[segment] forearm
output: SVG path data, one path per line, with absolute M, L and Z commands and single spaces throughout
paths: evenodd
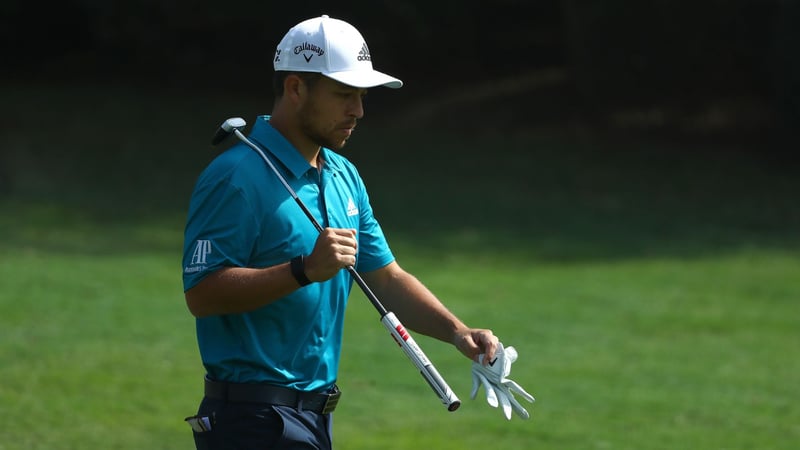
M 223 268 L 209 275 L 194 287 L 185 292 L 185 296 L 188 308 L 193 315 L 197 317 L 248 312 L 270 303 L 289 294 L 299 288 L 299 284 L 292 275 L 289 262 L 261 269 L 235 267 Z
M 412 275 L 406 272 L 394 262 L 378 270 L 361 274 L 365 280 L 388 310 L 394 312 L 405 326 L 414 331 L 454 345 L 465 356 L 475 362 L 479 354 L 486 354 L 487 361 L 493 359 L 498 340 L 490 329 L 469 328 L 451 312 L 418 280 Z
M 411 274 L 403 271 L 398 271 L 385 279 L 380 285 L 379 292 L 379 298 L 387 309 L 395 313 L 404 325 L 414 331 L 451 344 L 455 343 L 456 334 L 468 328 L 458 318 L 443 305 L 433 293 Z

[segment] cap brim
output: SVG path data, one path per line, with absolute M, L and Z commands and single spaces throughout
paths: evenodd
M 363 69 L 358 71 L 344 71 L 328 73 L 323 73 L 323 75 L 347 85 L 360 88 L 370 88 L 379 86 L 383 86 L 394 89 L 397 89 L 403 86 L 403 81 L 383 73 L 373 70 L 364 71 Z

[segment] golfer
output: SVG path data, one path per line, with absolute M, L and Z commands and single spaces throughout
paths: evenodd
M 354 166 L 339 153 L 364 115 L 363 98 L 369 87 L 401 88 L 402 81 L 373 69 L 369 48 L 359 32 L 346 22 L 324 16 L 307 20 L 290 29 L 274 53 L 274 102 L 272 116 L 258 116 L 248 137 L 266 151 L 285 178 L 324 229 L 319 233 L 256 152 L 241 143 L 218 155 L 200 175 L 190 201 L 184 241 L 183 278 L 187 306 L 196 319 L 197 341 L 206 373 L 204 396 L 196 415 L 189 418 L 197 449 L 331 449 L 332 412 L 341 394 L 336 385 L 345 309 L 353 282 L 345 267 L 354 266 L 381 301 L 411 329 L 453 345 L 470 360 L 492 360 L 502 347 L 491 330 L 470 328 L 452 314 L 424 285 L 398 265 L 375 218 L 363 182 Z

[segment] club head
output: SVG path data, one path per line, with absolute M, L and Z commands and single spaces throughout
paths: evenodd
M 232 133 L 236 130 L 244 128 L 246 124 L 245 120 L 239 117 L 234 117 L 228 119 L 224 121 L 216 132 L 212 140 L 212 145 L 216 145 L 220 143 Z

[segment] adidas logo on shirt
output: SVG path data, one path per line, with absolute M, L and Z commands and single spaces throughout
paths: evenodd
M 359 211 L 351 197 L 348 201 L 347 210 L 347 216 L 354 216 L 359 214 Z
M 357 59 L 359 61 L 371 61 L 371 58 L 369 50 L 365 42 L 364 44 L 363 42 L 361 50 L 359 52 Z

